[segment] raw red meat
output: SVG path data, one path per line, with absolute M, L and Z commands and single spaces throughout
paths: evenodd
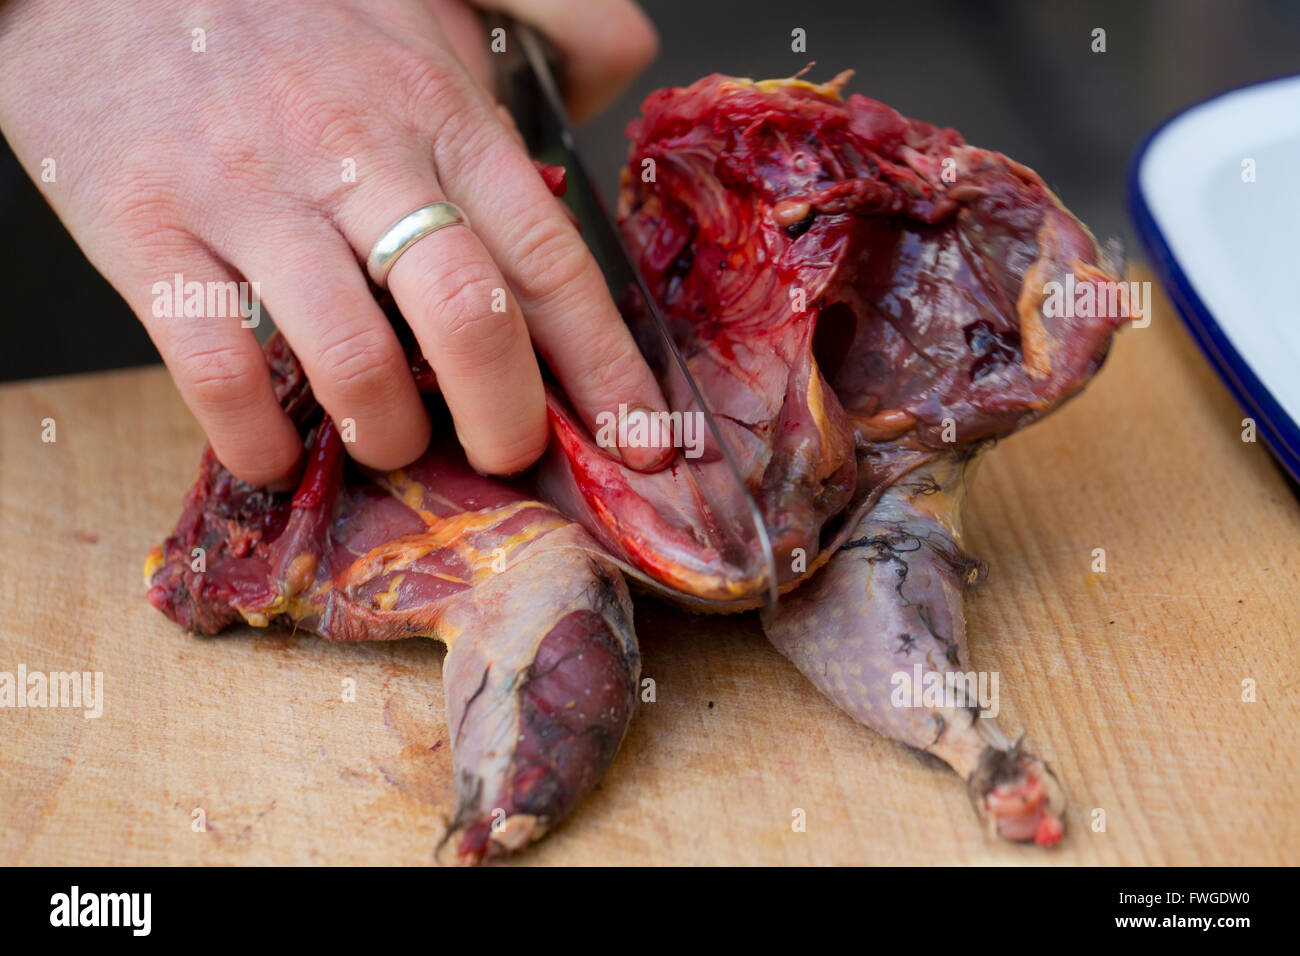
M 314 401 L 300 366 L 278 333 L 266 348 L 278 397 L 308 441 L 308 467 L 296 493 L 275 494 L 241 483 L 222 467 L 208 448 L 174 533 L 149 558 L 150 601 L 171 618 L 199 633 L 213 634 L 236 622 L 292 625 L 338 641 L 388 640 L 420 635 L 438 638 L 448 646 L 443 677 L 459 800 L 452 824 L 458 855 L 467 862 L 524 846 L 563 818 L 604 773 L 626 731 L 635 703 L 639 664 L 628 593 L 621 575 L 577 524 L 518 490 L 474 473 L 452 439 L 435 444 L 420 460 L 399 471 L 378 475 L 346 459 L 337 431 Z
M 1081 389 L 1099 368 L 1121 314 L 1058 315 L 1043 307 L 1047 284 L 1067 279 L 1097 290 L 1118 280 L 1118 268 L 1030 169 L 861 96 L 840 97 L 846 74 L 820 87 L 797 79 L 759 83 L 718 76 L 652 95 L 629 130 L 632 143 L 619 212 L 622 229 L 761 507 L 786 597 L 764 624 L 771 639 L 817 686 L 862 723 L 946 761 L 964 777 L 977 810 L 1003 838 L 1051 844 L 1061 837 L 1064 791 L 1045 765 L 1005 737 L 969 690 L 915 706 L 894 696 L 899 673 L 946 679 L 968 672 L 961 594 L 981 576 L 981 565 L 962 551 L 959 510 L 972 465 L 993 441 L 1044 415 Z M 717 448 L 649 474 L 632 471 L 603 452 L 553 391 L 549 405 L 555 440 L 538 474 L 537 495 L 475 476 L 445 441 L 409 468 L 381 476 L 348 463 L 286 347 L 276 338 L 267 349 L 280 397 L 309 443 L 312 466 L 296 496 L 275 495 L 237 483 L 208 453 L 177 530 L 150 565 L 150 599 L 171 618 L 209 634 L 233 622 L 294 624 L 340 641 L 429 635 L 448 642 L 445 684 L 461 798 L 455 824 L 465 860 L 516 849 L 550 829 L 603 773 L 630 718 L 639 668 L 622 570 L 674 600 L 712 611 L 756 606 L 768 583 L 727 532 L 738 516 L 711 512 L 700 489 L 726 480 Z M 692 412 L 689 396 L 667 389 L 673 410 Z M 205 548 L 205 570 L 190 566 L 194 547 Z
M 800 549 L 809 564 L 851 532 L 852 505 L 932 453 L 1007 434 L 1044 414 L 1083 386 L 1099 366 L 1119 317 L 1048 317 L 1040 307 L 1043 284 L 1072 272 L 1081 285 L 1117 279 L 1093 239 L 1031 171 L 998 154 L 966 145 L 957 133 L 905 118 L 885 105 L 858 95 L 840 99 L 846 74 L 821 87 L 797 80 L 754 82 L 719 76 L 652 94 L 627 132 L 633 141 L 619 208 L 622 229 L 759 503 L 787 586 L 803 577 L 788 558 Z M 553 455 L 548 494 L 593 527 L 604 544 L 667 585 L 701 596 L 756 604 L 766 583 L 744 575 L 753 562 L 725 562 L 683 490 L 681 469 L 646 475 L 608 464 L 590 438 L 553 402 L 561 455 Z M 723 463 L 707 456 L 701 465 L 679 462 L 702 482 Z M 676 407 L 688 408 L 687 396 L 670 396 Z

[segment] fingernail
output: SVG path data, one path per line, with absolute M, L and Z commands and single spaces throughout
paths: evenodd
M 672 429 L 665 412 L 655 410 L 643 405 L 628 406 L 620 404 L 618 416 L 617 450 L 624 463 L 634 470 L 646 472 L 656 471 L 664 467 L 676 457 L 677 450 Z

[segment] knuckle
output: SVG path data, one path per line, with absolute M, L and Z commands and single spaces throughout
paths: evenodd
M 517 287 L 521 296 L 530 303 L 545 306 L 580 280 L 591 263 L 586 250 L 569 224 L 558 216 L 545 215 L 523 231 L 521 237 L 508 252 L 508 261 L 513 264 Z
M 448 290 L 441 302 L 433 304 L 448 350 L 454 354 L 486 360 L 500 357 L 510 345 L 509 324 L 506 313 L 492 311 L 493 299 L 498 289 L 503 289 L 503 281 L 482 263 L 470 262 L 451 269 L 435 288 Z
M 336 89 L 312 79 L 291 72 L 274 81 L 273 93 L 270 97 L 276 117 L 275 127 L 289 141 L 328 155 L 344 155 L 362 144 L 375 140 L 374 124 L 368 111 L 357 108 L 351 93 L 345 88 Z
M 638 11 L 631 11 L 624 28 L 617 32 L 614 53 L 629 72 L 638 72 L 649 64 L 657 57 L 660 47 L 660 41 L 657 31 L 649 19 Z
M 109 223 L 120 232 L 129 249 L 134 253 L 159 247 L 173 248 L 180 233 L 178 212 L 170 190 L 157 176 L 142 172 L 125 174 L 118 182 L 118 187 L 106 196 L 95 218 Z
M 640 360 L 630 344 L 623 343 L 611 336 L 593 336 L 587 359 L 584 378 L 593 395 L 624 397 L 634 392 L 643 383 L 638 367 Z
M 106 144 L 93 177 L 86 177 L 77 190 L 78 201 L 84 202 L 88 219 L 93 226 L 110 231 L 127 229 L 131 239 L 149 235 L 158 228 L 175 222 L 180 199 L 185 193 L 183 164 L 156 161 L 159 156 L 168 155 L 176 148 L 175 137 L 148 128 L 131 130 L 128 150 L 121 145 Z
M 403 366 L 396 345 L 378 330 L 368 327 L 348 329 L 344 334 L 332 336 L 318 347 L 317 362 L 339 397 L 345 401 L 369 404 L 387 404 L 400 382 L 398 374 Z
M 457 137 L 475 128 L 475 120 L 483 111 L 462 79 L 450 65 L 419 55 L 404 58 L 395 68 L 400 97 L 392 102 L 403 104 L 406 113 L 403 118 L 410 129 L 423 134 L 433 126 L 440 139 L 446 136 Z
M 427 152 L 432 156 L 435 171 L 455 169 L 473 164 L 482 165 L 503 149 L 517 148 L 512 138 L 497 118 L 472 101 L 449 103 L 435 122 Z M 421 126 L 429 128 L 427 120 Z
M 450 90 L 458 86 L 454 70 L 446 64 L 434 59 L 417 53 L 404 55 L 396 62 L 394 68 L 407 100 L 425 107 L 441 102 Z
M 493 108 L 482 100 L 479 94 L 465 86 L 461 79 L 429 67 L 427 79 L 415 81 L 415 90 L 406 102 L 407 113 L 402 119 L 425 155 L 431 157 L 435 172 L 494 163 L 502 156 L 521 149 Z
M 258 387 L 253 371 L 240 353 L 226 345 L 186 350 L 179 357 L 179 364 L 184 368 L 193 399 L 204 410 L 216 412 L 238 412 L 249 408 L 257 401 Z
M 200 154 L 207 171 L 204 177 L 210 183 L 231 183 L 246 185 L 270 181 L 269 167 L 271 160 L 267 149 L 247 127 L 227 115 L 214 115 L 198 126 L 198 138 L 201 143 Z

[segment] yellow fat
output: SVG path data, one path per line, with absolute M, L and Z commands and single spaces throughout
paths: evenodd
M 152 578 L 164 562 L 162 551 L 161 547 L 155 547 L 150 550 L 143 565 L 143 574 L 145 587 L 148 588 L 152 586 Z
M 400 574 L 393 578 L 388 589 L 384 592 L 375 595 L 372 600 L 376 609 L 384 611 L 391 611 L 398 600 L 398 589 L 405 576 Z

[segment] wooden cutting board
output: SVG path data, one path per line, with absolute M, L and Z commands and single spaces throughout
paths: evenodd
M 978 824 L 960 781 L 842 715 L 765 642 L 753 618 L 697 618 L 642 600 L 636 612 L 646 675 L 656 679 L 658 701 L 644 705 L 608 777 L 568 823 L 523 858 L 533 864 L 898 863 L 1276 864 L 1300 862 L 1300 548 L 1300 508 L 1262 446 L 1242 442 L 1242 413 L 1218 383 L 1162 299 L 1149 328 L 1125 330 L 1095 386 L 1057 415 L 1002 444 L 984 463 L 968 513 L 969 547 L 990 562 L 990 579 L 968 606 L 975 667 L 999 672 L 1003 726 L 1052 764 L 1071 796 L 1063 844 L 1050 851 L 990 842 Z M 169 531 L 197 466 L 202 435 L 160 368 L 5 385 L 0 400 L 0 671 L 102 671 L 105 703 L 98 720 L 68 709 L 0 709 L 0 864 L 430 863 L 453 797 L 437 643 L 421 639 L 381 645 L 332 645 L 313 637 L 239 629 L 211 640 L 189 636 L 146 604 L 140 570 L 146 551 Z M 44 418 L 56 421 L 56 442 L 41 442 Z M 343 679 L 356 680 L 356 702 L 342 701 Z M 1094 548 L 1105 548 L 1106 573 L 1093 572 Z M 795 809 L 806 812 L 806 833 L 792 830 Z M 1254 681 L 1255 700 L 1242 700 L 1245 680 Z

